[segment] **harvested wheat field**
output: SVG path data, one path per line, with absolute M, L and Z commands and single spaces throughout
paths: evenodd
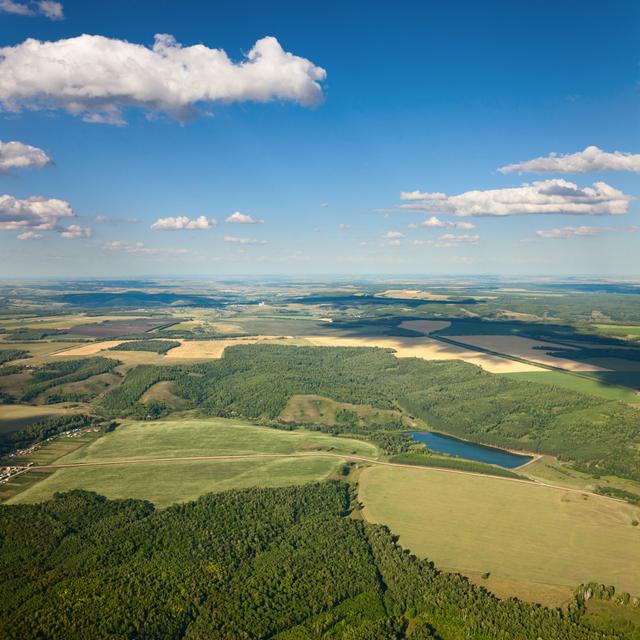
M 451 360 L 458 359 L 478 366 L 491 373 L 509 373 L 542 370 L 536 366 L 510 360 L 509 359 L 451 345 L 427 338 L 376 337 L 305 336 L 308 341 L 317 346 L 372 347 L 389 348 L 395 350 L 397 357 L 415 357 L 427 360 Z
M 272 340 L 278 340 L 279 336 L 263 336 L 261 335 L 242 338 L 207 340 L 180 340 L 181 344 L 180 346 L 170 350 L 164 358 L 169 359 L 217 359 L 221 358 L 225 348 L 240 344 L 251 344 L 256 342 Z
M 589 363 L 571 360 L 566 358 L 555 357 L 549 353 L 559 349 L 565 350 L 571 348 L 551 343 L 517 336 L 503 335 L 467 335 L 463 336 L 450 336 L 455 340 L 474 346 L 505 354 L 527 359 L 542 364 L 577 372 L 584 371 L 607 371 L 607 369 Z
M 64 357 L 87 356 L 95 355 L 96 354 L 103 350 L 107 350 L 124 342 L 123 340 L 107 340 L 109 341 L 94 342 L 80 346 L 67 349 L 61 349 L 52 355 Z

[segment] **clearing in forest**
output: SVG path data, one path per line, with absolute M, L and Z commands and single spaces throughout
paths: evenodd
M 56 492 L 80 488 L 95 491 L 110 498 L 134 498 L 151 500 L 159 506 L 190 500 L 208 492 L 253 486 L 280 486 L 324 479 L 345 461 L 338 456 L 354 454 L 372 458 L 377 457 L 378 451 L 374 445 L 361 441 L 301 430 L 283 431 L 220 418 L 147 422 L 130 422 L 66 456 L 56 460 L 55 465 L 128 461 L 141 461 L 137 463 L 100 465 L 61 468 L 16 496 L 10 502 L 37 502 L 48 498 Z M 228 460 L 157 460 L 198 456 L 230 456 Z M 311 453 L 315 455 L 294 458 L 263 457 L 271 455 L 289 455 L 298 453 Z M 323 458 L 322 452 L 334 454 Z

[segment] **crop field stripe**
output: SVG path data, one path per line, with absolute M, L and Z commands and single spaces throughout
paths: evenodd
M 349 454 L 324 452 L 303 452 L 288 454 L 260 454 L 262 453 L 236 455 L 173 457 L 133 459 L 53 464 L 32 466 L 29 470 L 55 470 L 59 469 L 99 466 L 139 464 L 165 462 L 227 461 L 272 458 L 304 458 L 327 457 L 359 462 L 381 466 L 405 468 L 423 471 L 431 471 L 449 473 L 520 483 L 528 485 L 562 490 L 585 495 L 591 495 L 621 503 L 628 504 L 625 500 L 595 493 L 587 490 L 562 486 L 540 481 L 498 476 L 476 472 L 432 466 L 423 466 L 389 462 Z

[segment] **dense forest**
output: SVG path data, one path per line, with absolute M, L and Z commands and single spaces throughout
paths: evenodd
M 292 394 L 312 394 L 329 397 L 337 401 L 369 405 L 383 409 L 399 408 L 426 421 L 433 428 L 478 442 L 555 455 L 564 460 L 571 460 L 582 470 L 595 474 L 608 474 L 640 480 L 640 422 L 637 410 L 623 404 L 554 387 L 514 380 L 489 374 L 472 365 L 457 361 L 433 362 L 412 358 L 395 359 L 390 350 L 374 348 L 295 347 L 282 345 L 253 344 L 230 347 L 219 361 L 169 367 L 139 366 L 129 372 L 121 385 L 103 396 L 97 409 L 107 417 L 155 417 L 168 410 L 159 403 L 145 406 L 138 401 L 145 391 L 158 381 L 174 380 L 173 392 L 207 414 L 228 417 L 238 416 L 269 422 L 276 420 Z M 334 429 L 344 432 L 350 431 L 337 425 Z
M 579 605 L 563 612 L 512 600 L 501 601 L 458 575 L 440 572 L 430 562 L 421 561 L 401 548 L 387 529 L 349 517 L 352 506 L 351 490 L 346 483 L 327 482 L 296 487 L 246 490 L 207 495 L 194 502 L 157 511 L 150 503 L 132 500 L 111 501 L 90 492 L 74 491 L 37 505 L 0 506 L 0 636 L 7 639 L 52 638 L 203 638 L 303 640 L 347 638 L 351 640 L 430 638 L 494 640 L 601 640 L 623 636 L 605 635 L 585 625 Z
M 48 389 L 65 384 L 85 380 L 95 375 L 110 372 L 118 365 L 119 361 L 102 357 L 91 357 L 73 360 L 63 360 L 47 363 L 33 370 L 32 376 L 22 392 L 21 402 L 29 402 Z
M 171 349 L 180 346 L 181 343 L 177 341 L 161 340 L 155 340 L 134 340 L 123 342 L 111 348 L 114 351 L 144 351 L 155 352 L 161 354 L 165 354 Z

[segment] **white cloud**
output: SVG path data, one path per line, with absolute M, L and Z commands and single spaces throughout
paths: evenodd
M 16 0 L 0 0 L 0 12 L 8 13 L 17 15 L 30 16 L 41 15 L 53 20 L 60 20 L 64 19 L 63 7 L 61 3 L 51 0 L 40 0 L 24 2 L 20 2 Z
M 63 7 L 61 3 L 51 0 L 39 0 L 37 3 L 38 8 L 40 13 L 46 17 L 52 20 L 60 20 L 64 19 Z
M 63 109 L 90 122 L 124 125 L 122 110 L 128 107 L 138 107 L 153 113 L 165 113 L 184 121 L 198 112 L 198 106 L 206 103 L 223 102 L 289 100 L 308 107 L 321 102 L 323 95 L 319 82 L 325 79 L 326 72 L 308 60 L 284 51 L 275 37 L 266 37 L 257 41 L 241 62 L 233 62 L 223 50 L 210 48 L 201 44 L 183 47 L 171 35 L 157 34 L 152 48 L 120 40 L 86 34 L 77 37 L 50 42 L 28 39 L 17 46 L 0 48 L 0 105 L 7 111 L 18 112 L 24 109 Z
M 438 248 L 454 248 L 463 245 L 473 245 L 478 243 L 480 239 L 480 235 L 472 235 L 464 234 L 460 235 L 452 234 L 443 234 L 437 241 L 420 239 L 412 241 L 414 245 L 423 245 L 432 246 Z
M 237 211 L 225 219 L 225 223 L 246 224 L 263 224 L 264 220 L 254 218 L 250 215 L 246 214 Z
M 85 238 L 92 237 L 93 233 L 93 229 L 86 227 L 82 227 L 78 225 L 73 224 L 70 225 L 60 232 L 60 237 L 68 239 Z
M 55 199 L 48 199 L 36 196 L 25 199 L 18 199 L 10 195 L 1 195 L 0 200 L 0 230 L 28 229 L 41 230 L 52 230 L 59 229 L 59 223 L 61 219 L 76 217 L 69 203 L 63 200 Z
M 169 231 L 184 230 L 205 230 L 213 228 L 217 225 L 217 221 L 212 218 L 210 219 L 205 216 L 201 216 L 192 219 L 186 216 L 159 218 L 151 225 L 151 229 L 156 230 L 165 230 Z
M 606 152 L 595 146 L 588 146 L 582 151 L 570 154 L 561 154 L 553 153 L 526 161 L 507 165 L 499 168 L 498 171 L 504 174 L 529 172 L 536 173 L 581 173 L 611 171 L 623 171 L 640 172 L 640 154 L 623 153 L 618 151 Z
M 517 187 L 498 189 L 469 191 L 458 195 L 450 196 L 440 193 L 419 193 L 420 198 L 409 198 L 415 202 L 399 206 L 404 209 L 442 213 L 460 216 L 504 216 L 524 214 L 618 215 L 627 213 L 629 204 L 633 198 L 603 182 L 596 182 L 590 187 L 580 188 L 575 184 L 562 179 L 552 179 L 530 183 L 525 183 Z
M 536 236 L 547 239 L 564 239 L 575 236 L 583 236 L 591 237 L 611 232 L 634 232 L 638 230 L 634 225 L 626 227 L 617 227 L 571 226 L 542 230 L 536 230 Z
M 92 218 L 95 222 L 101 223 L 112 224 L 135 224 L 139 222 L 139 220 L 135 218 L 129 218 L 113 217 L 101 215 L 97 215 Z
M 400 195 L 401 200 L 411 201 L 416 200 L 421 200 L 427 198 L 434 200 L 441 199 L 443 200 L 447 198 L 446 194 L 438 192 L 428 193 L 417 191 L 410 192 L 401 192 Z
M 420 228 L 456 228 L 464 230 L 470 230 L 475 228 L 474 224 L 466 222 L 456 222 L 444 221 L 434 216 L 432 216 L 420 223 L 413 223 L 409 225 L 409 228 L 415 229 Z
M 121 252 L 129 254 L 158 255 L 181 255 L 189 253 L 188 249 L 184 249 L 165 247 L 147 247 L 143 242 L 129 243 L 121 241 L 110 241 L 101 245 L 102 250 L 113 252 Z
M 21 233 L 17 236 L 18 241 L 19 240 L 24 240 L 39 239 L 44 237 L 44 235 L 31 231 L 26 231 Z
M 232 236 L 224 236 L 224 242 L 229 243 L 233 243 L 245 245 L 265 244 L 268 243 L 264 240 L 261 240 L 249 238 Z
M 392 230 L 385 233 L 382 237 L 386 239 L 400 239 L 405 237 L 405 235 L 399 231 Z
M 340 223 L 337 227 L 341 230 L 348 230 L 351 228 L 349 224 L 344 223 Z
M 42 149 L 16 141 L 4 142 L 0 141 L 0 172 L 6 171 L 11 169 L 26 168 L 38 168 L 45 167 L 53 162 Z

